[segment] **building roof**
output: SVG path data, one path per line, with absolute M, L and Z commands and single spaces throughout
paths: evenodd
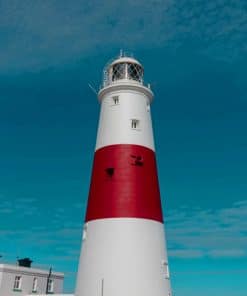
M 47 277 L 48 273 L 49 275 L 49 270 L 35 268 L 29 267 L 25 267 L 16 265 L 6 264 L 0 264 L 0 272 L 5 272 L 14 273 L 19 272 L 22 274 L 30 275 L 43 276 Z M 64 273 L 52 271 L 51 276 L 53 278 L 59 278 L 63 279 L 64 277 Z

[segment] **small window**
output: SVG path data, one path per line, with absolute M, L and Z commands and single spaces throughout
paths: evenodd
M 54 291 L 54 281 L 52 279 L 48 279 L 48 285 L 47 292 L 49 293 L 53 293 Z
M 166 279 L 169 279 L 170 278 L 169 269 L 168 263 L 164 260 L 162 260 L 162 266 L 163 272 L 165 276 Z
M 131 122 L 131 128 L 133 129 L 137 129 L 139 127 L 140 123 L 141 122 L 137 119 L 132 119 Z
M 167 262 L 166 269 L 166 278 L 169 279 L 170 278 L 169 269 L 168 263 Z
M 118 105 L 119 103 L 119 96 L 113 96 L 112 98 L 114 105 Z
M 89 225 L 85 224 L 84 223 L 83 234 L 83 241 L 85 241 L 87 237 L 87 226 Z
M 37 287 L 38 279 L 35 277 L 33 280 L 32 292 L 37 292 Z
M 14 285 L 13 289 L 16 290 L 21 290 L 21 276 L 16 276 L 15 278 Z
M 148 101 L 146 105 L 147 111 L 148 112 L 150 112 L 150 103 Z

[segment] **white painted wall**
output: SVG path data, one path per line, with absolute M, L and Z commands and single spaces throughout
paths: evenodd
M 48 274 L 48 271 L 39 269 L 29 268 L 6 264 L 0 264 L 0 278 L 2 279 L 0 282 L 0 296 L 19 296 L 24 295 L 31 294 L 32 290 L 34 276 L 38 279 L 37 293 L 45 293 Z M 53 272 L 51 278 L 54 282 L 54 293 L 62 293 L 63 289 L 63 283 L 64 275 L 61 273 L 57 273 Z M 15 276 L 19 275 L 22 277 L 21 291 L 13 291 Z
M 100 115 L 97 138 L 96 145 L 96 150 L 105 146 L 117 144 L 134 144 L 143 146 L 155 150 L 154 146 L 152 126 L 150 111 L 150 99 L 141 92 L 139 92 L 132 90 L 125 89 L 120 91 L 113 91 L 107 94 L 102 98 Z M 135 130 L 131 128 L 131 119 L 137 119 L 141 121 L 139 127 Z M 115 105 L 113 99 L 114 95 L 119 97 L 119 104 Z
M 80 258 L 75 296 L 170 296 L 171 292 L 168 270 L 165 237 L 163 224 L 154 220 L 130 218 L 109 218 L 89 221 L 84 229 L 83 241 Z M 140 145 L 155 151 L 152 126 L 150 111 L 150 105 L 153 95 L 152 91 L 141 84 L 126 79 L 117 81 L 100 90 L 98 96 L 101 103 L 101 108 L 96 145 L 96 150 L 106 146 L 120 144 Z M 139 119 L 139 125 L 135 130 L 131 126 L 131 119 Z M 119 104 L 114 103 L 113 96 L 118 96 Z
M 162 223 L 146 219 L 124 218 L 113 219 L 100 219 L 91 221 L 87 223 L 87 229 L 83 243 L 78 274 L 75 296 L 101 296 L 103 291 L 103 295 L 110 296 L 148 296 L 152 295 L 159 296 L 170 296 L 170 281 L 163 263 L 167 263 L 167 258 L 165 242 L 164 228 Z

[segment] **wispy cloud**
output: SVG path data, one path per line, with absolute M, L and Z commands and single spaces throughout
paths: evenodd
M 189 249 L 172 249 L 170 250 L 169 251 L 169 257 L 184 258 L 199 258 L 203 257 L 203 251 L 199 250 Z
M 0 230 L 1 242 L 1 248 L 0 253 L 6 249 L 7 251 L 9 244 L 14 246 L 13 256 L 20 255 L 20 250 L 22 250 L 25 254 L 30 248 L 34 250 L 40 250 L 40 257 L 44 256 L 48 252 L 49 255 L 52 248 L 53 250 L 51 257 L 55 260 L 56 256 L 67 256 L 71 261 L 75 260 L 78 252 L 76 251 L 79 247 L 80 243 L 82 228 L 82 220 L 79 224 L 77 218 L 73 219 L 71 216 L 71 210 L 74 216 L 77 212 L 76 218 L 80 215 L 81 207 L 78 207 L 78 203 L 72 204 L 71 209 L 67 209 L 60 207 L 51 209 L 42 207 L 40 208 L 37 204 L 37 199 L 33 198 L 15 198 L 14 200 L 2 195 L 0 197 L 0 213 L 1 219 L 9 221 L 1 224 Z M 61 240 L 62 242 L 63 249 L 61 249 Z M 9 258 L 10 254 L 5 258 Z
M 226 258 L 242 258 L 247 257 L 246 247 L 247 243 L 247 234 L 246 229 L 247 201 L 239 201 L 228 207 L 215 210 L 211 209 L 191 208 L 185 206 L 177 209 L 168 211 L 165 219 L 168 247 L 168 254 L 169 258 L 177 258 L 185 260 L 191 259 L 198 260 L 209 257 L 213 259 Z M 67 224 L 63 221 L 69 219 L 68 213 L 68 209 L 59 208 L 53 213 L 56 214 L 56 224 L 52 224 L 48 227 L 43 225 L 43 219 L 40 219 L 40 225 L 32 226 L 19 229 L 0 229 L 1 245 L 0 254 L 3 254 L 2 262 L 13 262 L 16 256 L 31 256 L 34 261 L 34 266 L 49 270 L 50 265 L 55 270 L 64 270 L 66 277 L 66 281 L 73 283 L 79 258 L 82 230 L 82 221 L 74 220 Z M 226 274 L 246 274 L 246 269 L 238 269 L 202 270 L 178 270 L 173 272 L 174 276 L 185 273 L 188 275 L 199 274 L 203 275 Z M 72 206 L 73 211 L 81 212 L 81 205 L 76 203 Z M 32 203 L 26 202 L 26 205 L 32 207 Z M 41 212 L 41 217 L 45 216 L 45 212 Z M 11 245 L 11 255 L 9 250 Z
M 124 47 L 128 49 L 153 48 L 162 46 L 176 48 L 190 40 L 204 53 L 221 58 L 236 58 L 247 50 L 246 41 L 247 20 L 246 5 L 244 0 L 227 1 L 223 0 L 213 1 L 199 1 L 195 2 L 191 0 L 179 1 L 172 0 L 130 1 L 121 2 L 115 1 L 104 2 L 96 0 L 88 2 L 81 0 L 74 1 L 72 6 L 68 1 L 30 0 L 17 1 L 1 0 L 0 5 L 1 16 L 0 21 L 1 36 L 0 40 L 1 46 L 0 56 L 1 60 L 1 70 L 20 69 L 27 69 L 32 70 L 67 61 L 76 58 L 81 58 L 107 49 Z
M 247 256 L 246 246 L 247 244 L 247 222 L 246 218 L 247 214 L 247 201 L 235 202 L 231 207 L 214 210 L 207 210 L 195 208 L 189 209 L 183 208 L 168 212 L 166 218 L 168 246 L 170 250 L 168 254 L 172 257 L 188 258 L 203 257 L 207 256 L 212 258 L 221 257 L 242 257 Z
M 36 213 L 38 209 L 35 205 L 36 199 L 34 198 L 21 198 L 13 200 L 10 200 L 3 195 L 1 195 L 0 198 L 0 213 L 1 215 L 8 214 L 12 214 L 14 213 L 18 215 L 18 213 L 22 215 L 34 215 L 35 211 Z
M 247 244 L 247 200 L 235 202 L 232 206 L 215 210 L 211 209 L 202 209 L 197 207 L 191 208 L 181 206 L 180 208 L 168 211 L 165 217 L 165 222 L 169 252 L 169 257 L 188 258 L 193 258 L 212 257 L 210 258 L 229 257 L 233 258 L 247 256 L 246 246 Z M 71 212 L 67 209 L 58 207 L 52 211 L 52 215 L 49 218 L 49 227 L 43 224 L 42 219 L 38 219 L 41 224 L 30 225 L 29 229 L 25 223 L 17 229 L 7 228 L 0 229 L 0 234 L 3 241 L 15 241 L 15 244 L 25 247 L 25 244 L 31 245 L 35 248 L 52 248 L 58 251 L 58 256 L 68 256 L 72 261 L 77 259 L 82 230 L 83 221 L 78 221 L 78 219 L 71 219 Z M 40 218 L 48 215 L 37 207 L 35 198 L 20 198 L 13 203 L 2 196 L 1 195 L 0 212 L 1 216 L 8 215 L 13 215 L 18 218 L 18 213 L 25 216 L 28 215 L 35 217 L 39 215 Z M 71 205 L 71 210 L 80 215 L 84 203 L 76 203 Z M 59 242 L 63 242 L 62 250 Z M 53 256 L 56 257 L 56 251 Z

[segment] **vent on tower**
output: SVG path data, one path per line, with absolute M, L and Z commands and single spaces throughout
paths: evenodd
M 107 169 L 105 170 L 108 176 L 111 177 L 114 175 L 114 168 L 110 167 L 109 168 L 105 168 Z
M 143 157 L 141 156 L 131 155 L 131 156 L 133 160 L 132 165 L 139 166 L 143 166 Z

